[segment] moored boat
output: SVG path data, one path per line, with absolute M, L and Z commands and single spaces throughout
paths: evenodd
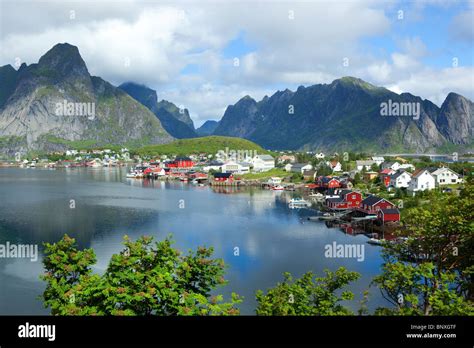
M 289 208 L 303 208 L 310 207 L 311 205 L 311 203 L 301 198 L 294 198 L 290 200 L 289 204 Z

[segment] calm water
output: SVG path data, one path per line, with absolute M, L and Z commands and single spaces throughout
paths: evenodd
M 367 237 L 346 235 L 339 229 L 328 229 L 324 223 L 307 221 L 306 217 L 315 212 L 288 209 L 289 193 L 258 190 L 248 190 L 237 192 L 217 192 L 208 187 L 198 187 L 190 184 L 131 180 L 124 177 L 125 169 L 73 169 L 57 170 L 4 168 L 0 170 L 0 243 L 10 242 L 27 244 L 58 241 L 65 232 L 76 238 L 81 247 L 93 247 L 99 260 L 94 270 L 103 273 L 112 254 L 122 250 L 122 237 L 126 234 L 133 238 L 146 234 L 161 239 L 172 232 L 178 248 L 185 250 L 202 245 L 215 247 L 215 256 L 223 258 L 229 266 L 227 272 L 228 285 L 218 291 L 227 295 L 234 291 L 246 298 L 241 308 L 242 314 L 253 314 L 255 306 L 254 294 L 256 290 L 269 288 L 282 280 L 282 273 L 287 271 L 298 277 L 309 269 L 319 274 L 326 268 L 336 270 L 340 265 L 363 274 L 361 278 L 352 288 L 358 300 L 349 305 L 357 307 L 373 276 L 380 272 L 380 248 L 366 243 Z M 0 259 L 0 314 L 49 314 L 38 299 L 44 287 L 38 277 L 42 271 L 41 251 L 37 263 L 26 259 Z M 359 262 L 355 259 L 332 259 L 324 257 L 324 246 L 335 242 L 365 244 L 365 261 Z M 383 303 L 378 289 L 371 288 L 371 309 Z M 234 247 L 240 248 L 240 256 L 234 256 Z M 70 200 L 75 200 L 76 208 L 70 209 Z

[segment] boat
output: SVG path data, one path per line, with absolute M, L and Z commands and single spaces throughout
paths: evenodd
M 312 216 L 308 217 L 308 220 L 311 221 L 319 221 L 320 216 Z
M 378 218 L 377 215 L 367 215 L 363 217 L 353 217 L 352 220 L 356 221 L 373 220 L 377 219 Z
M 135 170 L 131 170 L 130 172 L 126 174 L 126 178 L 130 178 L 137 179 L 142 178 L 146 175 L 141 171 Z
M 279 191 L 284 190 L 284 187 L 280 185 L 274 185 L 276 186 L 272 186 L 271 189 L 275 191 Z
M 310 207 L 311 205 L 311 203 L 301 198 L 294 198 L 290 200 L 289 204 L 289 208 L 301 208 Z
M 371 238 L 366 242 L 373 245 L 383 245 L 385 241 L 386 240 L 382 239 Z
M 313 201 L 320 202 L 324 202 L 325 200 L 325 196 L 323 194 L 319 193 L 313 193 L 309 194 L 309 196 Z

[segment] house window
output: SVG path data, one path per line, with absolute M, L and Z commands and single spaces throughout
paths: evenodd
M 356 199 L 356 195 L 352 195 L 352 198 L 353 200 Z

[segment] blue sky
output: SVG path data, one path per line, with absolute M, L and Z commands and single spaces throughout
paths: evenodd
M 159 99 L 166 99 L 189 109 L 195 124 L 199 125 L 208 119 L 220 119 L 228 105 L 236 103 L 243 95 L 250 95 L 258 100 L 286 88 L 295 89 L 300 85 L 328 83 L 343 76 L 356 76 L 376 85 L 384 86 L 398 93 L 409 92 L 441 105 L 447 94 L 453 91 L 474 100 L 474 1 L 438 0 L 386 1 L 364 0 L 322 1 L 201 1 L 197 3 L 186 1 L 161 2 L 130 0 L 112 5 L 107 1 L 66 1 L 38 2 L 5 0 L 1 2 L 0 64 L 34 63 L 57 42 L 67 42 L 77 46 L 91 73 L 117 85 L 127 80 L 145 84 L 157 91 Z M 398 18 L 401 9 L 404 17 Z M 458 66 L 452 65 L 457 58 Z

